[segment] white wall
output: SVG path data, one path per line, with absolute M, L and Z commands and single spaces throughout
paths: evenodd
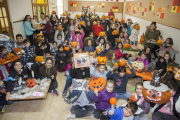
M 52 11 L 56 11 L 56 14 L 58 10 L 57 9 L 57 0 L 48 0 L 49 8 L 49 13 L 51 16 L 52 12 Z
M 10 21 L 11 19 L 12 27 L 14 36 L 15 38 L 16 34 L 22 34 L 24 39 L 25 38 L 26 38 L 24 31 L 23 24 L 23 22 L 13 23 L 15 21 L 23 20 L 25 16 L 26 15 L 30 15 L 31 17 L 33 16 L 32 9 L 31 0 L 7 0 L 7 3 L 10 16 Z
M 68 11 L 68 0 L 64 0 L 63 3 L 64 1 L 63 5 L 64 3 L 64 11 Z
M 106 1 L 108 0 L 67 0 L 70 1 L 100 1 L 113 2 L 117 2 L 116 0 L 111 1 L 111 0 Z M 125 1 L 123 0 L 119 0 L 118 2 L 123 2 Z M 64 0 L 64 1 L 65 1 L 66 0 Z
M 174 46 L 178 48 L 179 52 L 180 50 L 180 47 L 177 46 L 180 46 L 179 38 L 180 30 L 160 24 L 157 23 L 157 30 L 161 30 L 160 31 L 163 38 L 163 42 L 164 40 L 165 42 L 166 38 L 171 37 L 173 39 L 174 45 Z M 140 18 L 134 17 L 126 14 L 125 16 L 125 20 L 129 18 L 132 19 L 133 22 L 138 22 L 140 25 L 140 29 L 139 40 L 141 36 L 144 32 L 145 34 L 146 29 L 147 28 L 145 27 L 150 25 L 152 21 L 145 20 Z M 180 52 L 177 54 L 176 55 L 176 61 L 179 65 L 180 63 Z

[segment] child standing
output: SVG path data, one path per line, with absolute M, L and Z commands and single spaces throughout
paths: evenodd
M 94 95 L 95 93 L 94 97 L 94 101 L 96 106 L 96 110 L 94 114 L 95 118 L 98 119 L 102 120 L 106 120 L 110 117 L 104 115 L 103 112 L 107 110 L 107 109 L 111 107 L 111 105 L 109 101 L 110 101 L 110 98 L 115 97 L 115 92 L 113 91 L 114 87 L 114 82 L 112 80 L 108 80 L 106 86 L 103 90 L 98 93 L 98 90 L 96 89 L 95 88 Z
M 126 27 L 123 27 L 122 30 L 123 33 L 124 31 L 124 38 L 125 40 L 129 38 L 127 37 L 130 35 L 128 35 Z
M 129 36 L 131 35 L 131 31 L 132 19 L 129 23 L 128 21 L 127 28 L 127 32 Z
M 14 48 L 23 48 L 24 47 L 23 40 L 23 36 L 21 34 L 17 34 L 16 37 L 16 42 L 14 46 Z
M 137 45 L 138 41 L 138 37 L 140 30 L 141 29 L 136 29 L 135 26 L 139 24 L 137 23 L 135 23 L 131 25 L 131 36 L 129 37 L 131 41 L 131 45 L 134 45 L 134 43 L 137 47 L 138 43 Z
M 108 67 L 113 68 L 114 64 L 119 62 L 117 61 L 116 57 L 117 58 L 116 52 L 112 50 L 110 50 L 106 53 L 107 61 L 107 66 L 110 66 Z M 113 72 L 117 72 L 117 68 L 113 70 Z
M 53 60 L 55 61 L 55 57 L 58 50 L 57 43 L 58 42 L 53 42 L 51 47 L 50 50 L 50 51 L 52 55 Z
M 105 38 L 101 37 L 98 39 L 97 46 L 101 46 L 102 50 L 106 49 L 105 48 L 106 41 Z
M 112 78 L 115 84 L 115 89 L 116 97 L 117 101 L 119 98 L 127 99 L 132 96 L 130 95 L 129 94 L 126 90 L 127 83 L 128 79 L 133 77 L 137 74 L 135 72 L 131 67 L 128 62 L 127 63 L 126 61 L 127 65 L 132 73 L 133 74 L 126 74 L 126 67 L 118 67 L 118 73 L 112 73 L 116 67 L 115 66 L 111 69 L 112 70 L 108 72 L 106 76 L 109 78 Z
M 63 44 L 64 40 L 63 39 L 62 34 L 58 34 L 57 37 L 57 39 L 55 39 L 55 42 L 57 42 L 57 46 L 60 46 L 58 45 Z
M 149 63 L 147 56 L 147 55 L 144 51 L 142 52 L 141 53 L 141 54 L 139 58 L 136 60 L 139 61 L 143 62 L 145 67 L 148 67 Z
M 119 39 L 120 38 L 122 43 L 124 44 L 125 42 L 124 36 L 124 32 L 122 30 L 120 33 Z
M 90 52 L 94 52 L 94 44 L 93 39 L 89 38 L 87 38 L 86 40 L 85 38 L 84 45 L 84 51 L 89 50 Z

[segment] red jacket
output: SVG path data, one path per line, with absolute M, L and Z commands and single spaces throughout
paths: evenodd
M 95 25 L 93 25 L 91 29 L 94 31 L 94 35 L 97 36 L 99 36 L 99 33 L 102 31 L 104 31 L 104 29 L 102 25 L 101 24 L 99 28 L 97 24 Z
M 39 29 L 39 31 L 46 31 L 46 34 L 51 34 L 52 32 L 52 27 L 50 21 L 48 21 L 43 29 Z
M 119 60 L 122 56 L 124 58 L 127 54 L 120 53 L 122 52 L 118 49 L 116 49 L 117 58 L 115 59 Z
M 109 18 L 113 15 L 114 17 L 114 12 L 109 12 L 108 14 Z

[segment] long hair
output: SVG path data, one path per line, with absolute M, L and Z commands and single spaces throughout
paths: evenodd
M 26 15 L 23 20 L 23 22 L 27 21 L 27 17 L 31 15 Z M 30 21 L 31 23 L 31 18 Z
M 113 50 L 109 50 L 106 54 L 106 56 L 108 60 L 112 60 L 113 54 L 115 54 L 115 60 L 117 57 L 117 55 L 115 51 Z

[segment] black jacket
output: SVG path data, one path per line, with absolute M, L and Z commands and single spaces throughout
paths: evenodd
M 73 78 L 79 79 L 83 79 L 87 77 L 90 77 L 90 69 L 89 68 L 85 68 L 84 70 L 79 69 L 81 68 L 77 68 L 75 69 L 71 69 L 70 72 L 70 76 Z
M 118 38 L 120 36 L 118 35 L 113 35 L 112 32 L 117 29 L 112 29 L 111 27 L 107 33 L 107 38 L 109 42 L 111 42 L 112 47 L 115 46 L 115 38 Z
M 86 27 L 84 26 L 80 26 L 83 28 L 85 35 L 84 39 L 85 38 L 88 37 L 90 33 L 91 31 L 92 33 L 91 27 L 93 26 L 89 25 L 91 26 L 86 25 Z
M 48 42 L 45 42 L 45 43 L 47 47 L 47 49 L 46 47 L 43 51 L 40 47 L 41 46 L 37 46 L 35 52 L 36 52 L 36 56 L 44 56 L 47 51 L 51 52 L 50 51 L 50 46 Z
M 1 86 L 0 87 L 0 98 L 5 98 L 6 96 L 6 92 L 10 92 L 10 87 L 11 83 L 7 81 L 3 81 L 3 85 Z
M 67 65 L 68 61 L 67 60 L 67 56 L 65 51 L 61 51 L 63 52 L 59 51 L 56 53 L 56 57 L 55 58 L 58 63 L 58 69 L 65 69 Z M 60 63 L 60 61 L 63 61 L 63 63 Z

